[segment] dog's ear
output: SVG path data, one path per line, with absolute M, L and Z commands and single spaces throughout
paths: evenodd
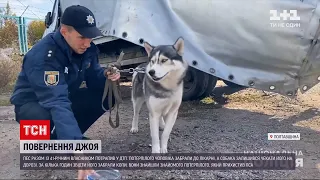
M 149 58 L 150 56 L 150 54 L 152 50 L 154 47 L 147 42 L 144 42 L 144 47 L 148 55 Z
M 173 45 L 176 50 L 180 56 L 182 56 L 184 52 L 184 39 L 181 37 L 179 37 L 174 44 L 175 45 Z

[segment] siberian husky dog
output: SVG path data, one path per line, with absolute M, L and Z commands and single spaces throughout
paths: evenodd
M 184 45 L 184 39 L 180 36 L 173 45 L 165 45 L 153 46 L 146 42 L 143 44 L 148 56 L 149 62 L 137 66 L 140 68 L 145 68 L 145 73 L 134 73 L 132 80 L 132 92 L 131 97 L 133 105 L 134 114 L 132 124 L 131 133 L 135 133 L 138 132 L 138 122 L 140 110 L 143 104 L 146 103 L 149 113 L 150 132 L 152 140 L 152 153 L 167 153 L 167 146 L 169 137 L 176 120 L 179 108 L 182 101 L 183 89 L 183 81 L 189 64 L 183 59 Z M 163 129 L 160 141 L 159 134 L 159 128 Z

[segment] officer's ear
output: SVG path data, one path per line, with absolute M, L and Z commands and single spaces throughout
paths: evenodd
M 67 25 L 61 24 L 60 32 L 62 35 L 66 35 L 69 31 L 69 33 L 73 31 L 74 30 L 73 27 Z
M 60 33 L 64 36 L 66 35 L 67 31 L 67 29 L 62 25 L 60 29 Z

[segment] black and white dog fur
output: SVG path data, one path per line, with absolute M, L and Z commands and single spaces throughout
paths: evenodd
M 177 117 L 178 111 L 182 101 L 183 89 L 183 81 L 189 64 L 183 59 L 184 47 L 184 39 L 179 37 L 173 45 L 160 45 L 155 47 L 146 42 L 143 44 L 148 55 L 149 62 L 140 65 L 139 67 L 145 67 L 145 73 L 134 73 L 132 81 L 132 98 L 134 113 L 132 124 L 131 133 L 135 133 L 138 132 L 138 122 L 140 110 L 143 104 L 146 103 L 149 113 L 150 130 L 152 141 L 152 153 L 168 153 L 167 148 L 168 140 Z M 159 128 L 164 129 L 160 140 L 159 135 Z

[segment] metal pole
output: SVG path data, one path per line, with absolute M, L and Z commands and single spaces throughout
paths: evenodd
M 24 46 L 24 54 L 26 54 L 28 48 L 27 35 L 26 26 L 26 22 L 24 17 L 22 17 L 22 23 L 23 31 L 23 35 L 24 39 L 23 37 L 24 44 L 23 48 Z
M 20 55 L 23 55 L 23 51 L 22 46 L 23 48 L 22 44 L 21 29 L 21 17 L 18 17 L 18 35 L 19 41 Z

